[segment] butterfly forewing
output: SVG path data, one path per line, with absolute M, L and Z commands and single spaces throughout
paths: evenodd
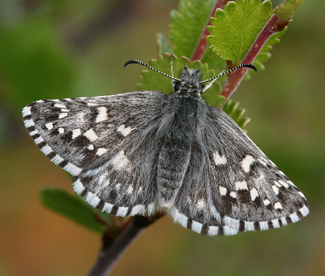
M 150 135 L 157 128 L 158 120 L 166 102 L 167 96 L 161 92 L 151 91 L 141 91 L 143 92 L 128 93 L 111 96 L 105 96 L 89 98 L 80 98 L 57 100 L 41 100 L 33 103 L 24 108 L 23 113 L 25 125 L 29 133 L 39 148 L 52 161 L 76 177 L 73 188 L 93 206 L 111 213 L 123 216 L 131 214 L 153 212 L 154 204 L 154 195 L 151 177 L 153 177 L 148 167 L 154 163 L 153 147 L 155 147 L 155 141 Z M 152 203 L 149 211 L 145 208 Z
M 95 168 L 108 160 L 112 157 L 137 134 L 141 132 L 145 128 L 158 116 L 163 108 L 166 97 L 163 93 L 152 91 L 145 91 L 136 93 L 128 93 L 111 96 L 105 96 L 89 98 L 81 98 L 57 100 L 42 100 L 35 102 L 24 108 L 24 119 L 27 130 L 41 150 L 53 161 L 60 165 L 61 158 L 63 163 L 68 162 L 83 170 Z

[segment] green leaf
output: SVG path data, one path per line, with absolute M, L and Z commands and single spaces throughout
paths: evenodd
M 218 9 L 216 10 L 215 17 L 210 20 L 212 26 L 209 26 L 208 29 L 211 35 L 207 37 L 207 40 L 211 46 L 214 52 L 221 56 L 222 59 L 227 60 L 232 60 L 235 65 L 240 63 L 271 16 L 272 14 L 272 6 L 269 0 L 262 2 L 259 0 L 238 0 L 235 2 L 231 1 L 227 3 L 224 10 Z
M 53 211 L 54 211 L 91 230 L 96 232 L 101 233 L 107 228 L 102 224 L 97 221 L 95 217 L 98 216 L 109 224 L 111 222 L 110 217 L 108 214 L 100 212 L 89 205 L 79 197 L 75 195 L 71 195 L 62 189 L 56 188 L 43 188 L 40 193 L 40 197 L 42 204 Z
M 168 78 L 151 70 L 143 70 L 140 80 L 141 81 L 138 85 L 138 90 L 151 90 L 160 91 L 168 95 L 173 93 L 172 81 Z M 189 68 L 200 69 L 202 76 L 201 80 L 203 80 L 216 76 L 213 70 L 209 69 L 207 64 L 203 64 L 199 61 L 191 61 L 184 57 L 178 58 L 173 55 L 173 66 L 175 77 L 179 77 L 181 70 L 187 65 Z M 225 99 L 223 96 L 220 96 L 221 90 L 221 86 L 219 82 L 214 82 L 211 88 L 204 92 L 203 97 L 207 104 L 219 107 L 221 106 Z M 171 57 L 168 53 L 163 56 L 158 56 L 158 60 L 151 60 L 150 65 L 154 68 L 171 76 Z
M 275 13 L 277 17 L 283 20 L 287 20 L 291 18 L 292 18 L 293 14 L 296 12 L 299 7 L 304 1 L 305 0 L 287 0 L 284 4 L 280 4 L 279 6 L 275 8 Z
M 250 120 L 250 119 L 243 116 L 245 109 L 239 107 L 239 102 L 231 101 L 233 100 L 228 100 L 226 104 L 224 105 L 223 110 L 226 113 L 242 128 L 244 128 Z
M 181 0 L 178 9 L 178 11 L 174 10 L 171 13 L 171 25 L 170 38 L 174 48 L 174 53 L 178 56 L 183 56 L 191 58 L 200 37 L 205 26 L 212 9 L 215 0 Z
M 271 56 L 272 55 L 268 52 L 274 47 L 272 47 L 280 42 L 280 40 L 279 38 L 283 36 L 287 29 L 287 27 L 286 27 L 280 32 L 276 33 L 270 37 L 261 50 L 253 63 L 257 68 L 259 72 L 260 71 L 264 70 L 264 66 L 263 63 L 265 63 Z M 249 72 L 250 74 L 254 74 L 256 72 L 251 70 Z
M 202 58 L 202 63 L 207 63 L 209 66 L 209 68 L 214 70 L 216 74 L 218 74 L 224 70 L 225 68 L 226 70 L 226 63 L 221 57 L 216 55 L 217 54 L 213 52 L 211 48 L 207 48 Z M 220 81 L 225 81 L 227 77 L 227 75 L 224 75 L 217 80 Z
M 157 41 L 158 55 L 162 55 L 166 53 L 168 53 L 172 54 L 172 48 L 170 44 L 166 38 L 162 33 L 158 32 L 157 35 Z

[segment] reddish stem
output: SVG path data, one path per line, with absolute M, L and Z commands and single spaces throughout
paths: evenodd
M 272 16 L 265 26 L 244 58 L 241 63 L 253 63 L 253 62 L 258 54 L 270 37 L 277 32 L 283 29 L 289 22 L 288 20 L 286 21 L 282 20 L 274 14 Z M 223 88 L 222 94 L 226 99 L 222 106 L 222 108 L 233 93 L 236 90 L 242 79 L 248 70 L 248 68 L 243 68 L 237 70 L 230 74 L 229 74 L 226 82 Z
M 194 60 L 201 60 L 204 53 L 207 47 L 207 43 L 206 38 L 209 33 L 207 29 L 207 26 L 211 25 L 210 20 L 211 17 L 214 17 L 215 12 L 217 8 L 223 9 L 227 3 L 228 2 L 233 0 L 215 0 L 215 2 L 207 21 L 200 38 L 198 42 L 191 58 L 192 62 Z

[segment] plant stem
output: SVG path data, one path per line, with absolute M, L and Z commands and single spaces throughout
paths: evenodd
M 106 238 L 104 232 L 103 239 L 103 247 L 99 254 L 95 264 L 88 273 L 87 276 L 103 276 L 107 275 L 112 270 L 114 266 L 121 256 L 124 251 L 129 247 L 136 237 L 140 234 L 143 229 L 151 224 L 164 215 L 159 213 L 152 217 L 144 217 L 136 215 L 128 224 L 122 233 L 118 236 L 116 240 L 112 241 L 110 237 L 108 237 L 109 242 L 105 242 Z
M 217 8 L 223 9 L 227 3 L 228 2 L 233 0 L 215 0 L 215 2 L 207 21 L 200 38 L 192 55 L 191 60 L 201 60 L 204 53 L 206 49 L 208 44 L 207 45 L 206 36 L 210 34 L 209 33 L 207 29 L 207 26 L 211 25 L 210 20 L 211 17 L 214 17 L 215 12 Z
M 282 30 L 290 21 L 288 20 L 285 21 L 278 18 L 274 13 L 263 29 L 244 58 L 241 63 L 253 63 L 258 54 L 270 37 L 274 34 Z M 248 68 L 241 68 L 228 75 L 227 81 L 224 86 L 221 95 L 223 95 L 226 99 L 221 108 L 222 108 L 227 101 L 233 93 L 236 90 L 242 79 L 248 70 Z

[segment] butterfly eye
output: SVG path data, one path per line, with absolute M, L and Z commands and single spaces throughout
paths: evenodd
M 181 83 L 180 82 L 176 82 L 174 85 L 174 92 L 179 91 L 181 86 Z

